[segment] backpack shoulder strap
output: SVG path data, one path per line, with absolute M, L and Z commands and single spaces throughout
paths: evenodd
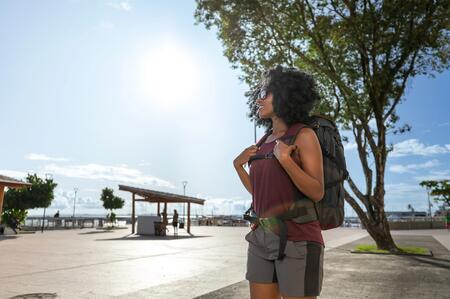
M 265 159 L 273 158 L 273 153 L 262 155 L 264 154 L 257 154 L 253 156 L 251 156 L 248 162 L 248 165 L 250 165 L 254 160 Z M 256 144 L 257 147 L 259 148 L 266 140 L 271 133 L 269 132 L 267 132 Z
M 271 133 L 270 132 L 266 132 L 264 136 L 260 138 L 260 139 L 256 144 L 257 147 L 260 147 L 267 139 Z
M 306 127 L 310 127 L 309 125 L 302 123 L 297 123 L 293 125 L 287 130 L 291 131 L 283 138 L 286 144 L 291 145 L 293 145 L 298 135 L 302 129 Z

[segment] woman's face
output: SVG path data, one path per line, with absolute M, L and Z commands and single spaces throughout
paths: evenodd
M 267 119 L 272 117 L 274 116 L 273 105 L 273 96 L 272 92 L 268 92 L 265 96 L 260 98 L 256 100 L 257 105 L 259 106 L 258 113 L 259 118 L 263 119 Z

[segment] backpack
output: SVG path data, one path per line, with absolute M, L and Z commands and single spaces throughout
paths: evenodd
M 307 215 L 299 216 L 299 213 L 291 212 L 282 217 L 298 223 L 303 223 L 315 220 L 319 220 L 322 230 L 327 230 L 341 226 L 344 220 L 344 182 L 348 177 L 348 173 L 345 160 L 344 149 L 338 129 L 332 120 L 322 115 L 313 115 L 308 123 L 303 123 L 294 134 L 283 138 L 285 143 L 289 145 L 294 144 L 296 138 L 301 129 L 305 127 L 309 127 L 314 130 L 319 141 L 323 157 L 324 185 L 324 197 L 317 203 L 310 200 L 305 196 L 296 188 L 295 205 L 298 208 L 314 209 L 316 215 Z M 265 155 L 256 155 L 252 157 L 249 162 L 250 164 L 253 160 L 262 159 L 274 158 L 273 153 Z M 270 134 L 265 134 L 257 144 L 257 146 L 261 146 Z M 250 207 L 246 215 L 254 208 Z
M 344 182 L 348 177 L 348 173 L 345 160 L 344 149 L 338 129 L 332 120 L 324 116 L 318 115 L 314 115 L 308 124 L 315 132 L 318 138 L 322 152 L 323 158 L 324 184 L 324 196 L 319 202 L 315 203 L 315 207 L 322 230 L 326 230 L 338 227 L 342 225 L 344 221 Z M 291 141 L 291 145 L 295 140 L 295 135 Z
M 280 234 L 279 259 L 283 259 L 287 236 L 287 227 L 285 221 L 289 220 L 299 223 L 304 223 L 319 220 L 322 231 L 341 226 L 344 220 L 344 182 L 348 177 L 343 147 L 338 129 L 332 120 L 324 116 L 318 115 L 313 115 L 308 123 L 301 124 L 295 134 L 287 136 L 283 138 L 286 144 L 290 145 L 294 144 L 296 138 L 301 129 L 305 127 L 309 127 L 314 130 L 319 141 L 323 157 L 324 185 L 324 197 L 317 203 L 309 199 L 296 188 L 295 193 L 294 202 L 290 209 L 282 214 L 272 218 L 280 225 Z M 252 206 L 244 213 L 244 218 L 252 223 L 256 224 L 273 223 L 273 219 L 259 218 L 255 213 Z M 249 164 L 254 160 L 275 158 L 272 152 L 265 155 L 255 155 L 249 160 Z M 258 147 L 263 144 L 269 135 L 268 132 L 257 144 Z

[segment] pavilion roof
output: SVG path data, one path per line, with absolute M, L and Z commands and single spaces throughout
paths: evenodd
M 179 203 L 193 203 L 203 205 L 205 200 L 197 198 L 176 194 L 170 193 L 135 187 L 123 185 L 119 185 L 119 190 L 123 191 L 127 191 L 140 196 L 144 198 L 140 199 L 136 199 L 136 201 L 144 201 L 158 203 L 156 202 Z
M 15 179 L 7 176 L 1 175 L 0 176 L 0 186 L 13 187 L 11 188 L 24 187 L 31 186 L 31 184 L 29 183 L 24 182 L 20 180 Z

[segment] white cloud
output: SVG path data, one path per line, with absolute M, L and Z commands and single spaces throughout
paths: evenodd
M 147 162 L 143 160 L 141 160 L 141 161 L 138 165 L 142 167 L 151 166 L 151 163 Z
M 419 193 L 425 192 L 423 188 L 417 183 L 417 184 L 400 183 L 396 183 L 394 184 L 387 184 L 385 185 L 386 197 L 396 199 L 406 199 L 415 196 Z
M 409 164 L 403 165 L 399 164 L 395 164 L 389 167 L 389 171 L 396 173 L 413 173 L 418 169 L 431 168 L 436 166 L 439 165 L 439 161 L 435 159 L 434 159 L 421 164 Z
M 107 3 L 108 6 L 118 10 L 127 11 L 131 11 L 132 7 L 129 1 L 119 1 L 117 2 L 111 2 Z
M 450 170 L 432 170 L 427 174 L 426 174 L 419 176 L 415 176 L 414 179 L 418 181 L 429 180 L 441 180 L 448 179 L 450 176 Z
M 386 184 L 385 187 L 386 192 L 385 199 L 385 207 L 386 211 L 407 211 L 408 204 L 412 205 L 416 211 L 424 211 L 428 212 L 428 199 L 427 192 L 425 188 L 420 186 L 418 181 L 416 184 L 404 183 Z M 432 200 L 432 212 L 437 209 L 439 204 L 435 204 Z
M 357 149 L 357 144 L 354 142 L 348 142 L 344 144 L 344 150 L 349 151 L 355 149 Z
M 205 196 L 199 194 L 195 196 L 199 198 L 205 199 L 205 203 L 203 209 L 204 215 L 212 215 L 210 214 L 219 215 L 241 215 L 250 207 L 251 203 L 251 199 L 243 199 L 239 197 L 225 198 L 217 198 Z
M 51 204 L 47 209 L 47 214 L 50 218 L 56 211 L 60 211 L 60 215 L 65 217 L 72 216 L 73 212 L 74 205 L 75 195 L 73 190 L 68 190 L 61 188 L 57 187 L 54 192 L 54 198 Z M 84 214 L 97 215 L 105 215 L 107 212 L 103 207 L 98 195 L 98 197 L 83 196 L 81 191 L 80 190 L 77 194 L 75 206 L 75 214 L 78 215 Z M 29 210 L 29 215 L 32 216 L 42 215 L 42 209 L 37 209 Z
M 59 157 L 51 157 L 44 154 L 30 153 L 26 155 L 25 156 L 24 158 L 28 160 L 44 161 L 48 161 L 61 162 L 68 161 L 71 159 Z
M 9 170 L 0 170 L 0 174 L 3 175 L 7 176 L 12 178 L 19 179 L 23 180 L 26 179 L 28 172 L 21 171 Z M 31 170 L 30 173 L 33 173 Z
M 443 123 L 437 125 L 439 126 L 446 126 L 450 125 L 450 122 L 445 122 Z
M 73 165 L 62 166 L 54 164 L 49 164 L 44 167 L 44 172 L 51 173 L 55 175 L 60 175 L 73 178 L 77 178 L 97 180 L 104 180 L 122 183 L 128 183 L 138 185 L 151 185 L 169 188 L 175 188 L 175 186 L 170 182 L 153 176 L 147 175 L 136 169 L 130 168 L 125 165 L 118 166 L 114 166 L 95 164 Z
M 437 145 L 430 145 L 428 146 L 422 143 L 417 139 L 409 139 L 402 142 L 398 143 L 394 145 L 394 151 L 390 155 L 393 157 L 398 157 L 412 155 L 417 155 L 428 156 L 438 154 L 443 154 L 450 153 L 450 143 L 443 146 Z

